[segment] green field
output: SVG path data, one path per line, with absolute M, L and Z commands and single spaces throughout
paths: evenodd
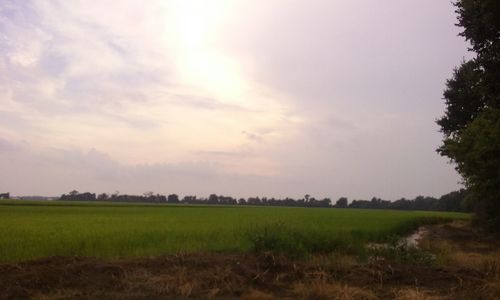
M 454 213 L 311 208 L 261 207 L 127 204 L 8 201 L 1 200 L 0 205 L 0 261 L 4 262 L 25 260 L 58 255 L 78 255 L 113 258 L 162 255 L 179 252 L 206 251 L 228 252 L 237 251 L 248 251 L 261 247 L 296 247 L 311 251 L 329 251 L 338 248 L 346 249 L 362 242 L 383 240 L 392 235 L 406 233 L 416 228 L 424 218 L 468 218 L 467 214 Z

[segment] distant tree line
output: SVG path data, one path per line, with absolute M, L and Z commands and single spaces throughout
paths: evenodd
M 449 193 L 438 198 L 419 196 L 414 199 L 406 199 L 404 198 L 394 201 L 383 200 L 379 198 L 374 197 L 370 200 L 354 200 L 346 207 L 351 208 L 385 209 L 404 210 L 442 211 L 468 212 L 470 209 L 467 204 L 467 191 L 462 189 L 462 190 Z M 339 204 L 340 198 L 335 205 L 337 207 L 345 207 L 345 201 Z
M 99 201 L 122 202 L 129 202 L 152 203 L 164 203 L 169 202 L 174 203 L 179 202 L 177 196 L 177 201 L 175 201 L 175 195 L 170 195 L 168 199 L 165 195 L 156 195 L 151 192 L 146 193 L 142 196 L 138 195 L 121 195 L 117 192 L 113 194 L 109 194 L 103 193 L 98 195 L 89 192 L 81 193 L 73 189 L 70 193 L 61 195 L 59 200 L 66 201 Z
M 10 193 L 0 193 L 0 199 L 10 199 Z
M 332 202 L 329 198 L 319 199 L 306 195 L 300 199 L 287 198 L 281 199 L 262 197 L 258 197 L 240 198 L 238 199 L 228 196 L 212 194 L 207 198 L 192 196 L 184 196 L 181 200 L 177 194 L 171 194 L 166 196 L 149 192 L 142 195 L 121 195 L 117 192 L 113 194 L 109 195 L 105 193 L 97 195 L 94 193 L 81 193 L 74 191 L 67 194 L 63 194 L 59 199 L 66 201 L 100 201 L 123 202 L 156 203 L 173 203 L 211 205 L 235 205 L 266 206 L 306 207 L 331 208 L 352 208 L 375 209 L 413 210 L 436 211 L 450 211 L 465 212 L 470 211 L 466 201 L 468 192 L 462 188 L 462 190 L 449 193 L 438 198 L 418 196 L 414 199 L 406 199 L 404 198 L 394 201 L 385 200 L 375 197 L 370 200 L 353 200 L 350 204 L 346 197 L 341 197 L 332 206 Z

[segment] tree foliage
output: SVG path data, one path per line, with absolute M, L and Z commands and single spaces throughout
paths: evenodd
M 456 4 L 458 16 L 458 25 L 463 28 L 462 36 L 471 43 L 471 49 L 477 56 L 473 59 L 463 63 L 459 68 L 455 70 L 452 78 L 447 81 L 444 97 L 446 106 L 445 115 L 437 121 L 444 135 L 443 145 L 437 150 L 441 155 L 449 157 L 456 165 L 456 170 L 461 174 L 467 187 L 470 191 L 469 198 L 476 210 L 478 222 L 491 230 L 500 231 L 500 0 L 459 0 Z
M 458 16 L 458 25 L 463 28 L 462 36 L 471 43 L 473 51 L 478 55 L 474 60 L 477 64 L 477 69 L 481 71 L 480 86 L 485 106 L 492 107 L 499 107 L 500 101 L 500 1 L 496 0 L 460 0 L 456 3 Z
M 464 178 L 466 185 L 470 187 L 476 208 L 478 219 L 485 227 L 494 230 L 500 229 L 500 109 L 489 108 L 483 112 L 468 125 L 465 129 L 461 131 L 459 140 L 453 139 L 448 139 L 444 141 L 443 154 L 453 158 L 456 163 L 456 168 Z
M 454 137 L 472 121 L 485 107 L 485 101 L 481 92 L 480 83 L 482 72 L 478 67 L 476 61 L 472 60 L 464 63 L 454 71 L 453 77 L 447 81 L 447 88 L 444 92 L 444 98 L 447 109 L 444 116 L 436 122 L 441 126 L 441 131 L 448 137 Z
M 347 208 L 348 206 L 348 199 L 346 197 L 343 197 L 339 198 L 336 202 L 335 207 L 338 208 Z

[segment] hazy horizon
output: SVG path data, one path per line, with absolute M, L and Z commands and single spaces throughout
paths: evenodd
M 460 188 L 460 178 L 450 164 L 434 151 L 442 141 L 435 120 L 445 112 L 442 96 L 446 81 L 468 52 L 468 44 L 459 35 L 453 5 L 448 1 L 386 0 L 383 5 L 375 1 L 292 0 L 260 1 L 226 0 L 78 1 L 8 0 L 0 2 L 0 191 L 18 195 L 58 196 L 75 189 L 82 192 L 136 194 L 151 191 L 155 193 L 206 196 L 213 193 L 237 197 L 261 196 L 298 198 L 308 194 L 317 198 L 369 199 L 374 196 L 392 200 L 420 195 L 437 197 Z

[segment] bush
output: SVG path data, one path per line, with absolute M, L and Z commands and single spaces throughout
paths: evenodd
M 393 242 L 389 244 L 385 247 L 380 247 L 369 250 L 369 256 L 374 257 L 382 257 L 393 260 L 398 262 L 407 264 L 424 265 L 428 266 L 436 264 L 437 259 L 435 255 L 429 252 L 420 249 L 414 246 L 411 246 L 406 243 L 397 241 L 399 242 Z
M 266 252 L 268 251 L 295 257 L 299 256 L 300 257 L 306 256 L 308 251 L 306 249 L 303 236 L 297 231 L 293 230 L 281 222 L 271 224 L 267 224 L 263 226 L 251 229 L 247 234 L 251 242 L 253 251 L 260 252 Z
M 293 257 L 306 257 L 310 254 L 315 253 L 330 253 L 334 251 L 359 254 L 363 251 L 363 244 L 367 237 L 363 232 L 354 231 L 331 235 L 331 233 L 311 230 L 301 231 L 282 222 L 278 222 L 252 228 L 247 234 L 252 246 L 252 250 L 256 252 L 270 252 L 287 255 Z

